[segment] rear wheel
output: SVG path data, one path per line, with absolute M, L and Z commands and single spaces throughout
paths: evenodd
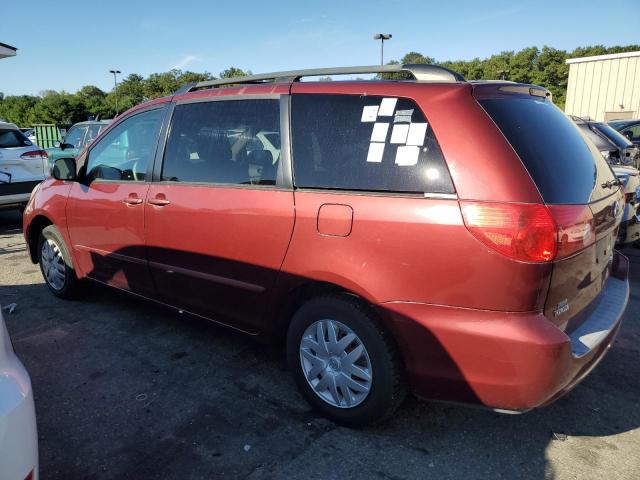
M 398 354 L 388 334 L 379 324 L 373 313 L 357 299 L 338 295 L 315 298 L 304 304 L 295 314 L 289 329 L 287 341 L 288 362 L 298 386 L 311 404 L 326 416 L 339 423 L 354 426 L 364 425 L 386 417 L 395 411 L 404 398 L 405 394 L 402 378 L 402 369 Z
M 59 232 L 55 226 L 49 225 L 43 229 L 40 235 L 38 245 L 38 260 L 43 277 L 48 287 L 56 296 L 67 299 L 76 297 L 79 292 L 80 288 L 79 282 L 72 264 L 71 258 Z

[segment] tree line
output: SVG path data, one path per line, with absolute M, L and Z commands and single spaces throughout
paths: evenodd
M 483 59 L 478 59 L 438 62 L 434 59 L 417 52 L 409 52 L 399 60 L 392 60 L 389 64 L 408 63 L 427 63 L 438 64 L 461 73 L 467 80 L 502 79 L 544 86 L 552 92 L 554 101 L 560 108 L 564 108 L 568 78 L 568 67 L 564 60 L 570 58 L 617 53 L 640 50 L 640 45 L 606 47 L 601 45 L 580 47 L 571 51 L 561 50 L 545 46 L 541 49 L 532 46 L 518 51 L 505 51 Z M 116 89 L 106 92 L 90 84 L 73 93 L 46 90 L 37 95 L 5 96 L 0 92 L 0 118 L 24 127 L 39 123 L 53 123 L 59 125 L 68 125 L 91 118 L 112 118 L 116 113 Z M 190 71 L 173 70 L 163 73 L 154 73 L 145 78 L 138 74 L 129 74 L 117 86 L 118 109 L 121 112 L 146 100 L 170 95 L 182 85 L 189 82 L 212 80 L 217 77 L 208 72 L 199 73 Z M 235 67 L 230 67 L 219 74 L 219 78 L 230 78 L 252 73 Z M 383 74 L 382 78 L 404 78 L 403 74 Z
M 68 125 L 91 118 L 113 118 L 116 114 L 116 89 L 106 92 L 95 86 L 88 85 L 73 93 L 62 91 L 44 90 L 37 96 L 29 95 L 5 96 L 0 92 L 0 119 L 25 127 L 40 123 L 50 123 L 58 125 Z M 199 73 L 175 69 L 168 72 L 152 74 L 145 78 L 138 74 L 132 73 L 119 82 L 117 88 L 117 105 L 120 113 L 144 101 L 169 95 L 186 83 L 217 79 L 209 72 Z M 250 74 L 233 66 L 220 73 L 220 78 L 230 78 Z

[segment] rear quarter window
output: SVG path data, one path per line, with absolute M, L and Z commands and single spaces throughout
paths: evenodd
M 415 102 L 409 99 L 376 96 L 314 94 L 293 94 L 291 111 L 294 179 L 296 187 L 348 190 L 411 193 L 454 193 L 454 189 L 440 148 L 429 123 Z
M 18 130 L 10 129 L 0 129 L 0 148 L 12 148 L 29 146 L 33 144 L 27 139 L 23 133 Z
M 595 146 L 565 114 L 549 101 L 530 96 L 504 95 L 503 98 L 491 98 L 478 100 L 481 105 L 499 127 L 522 161 L 538 188 L 545 202 L 549 204 L 587 204 L 614 193 L 613 189 L 602 187 L 606 182 L 614 181 L 615 177 L 605 159 Z

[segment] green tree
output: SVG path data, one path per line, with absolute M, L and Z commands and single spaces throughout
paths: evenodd
M 107 94 L 96 86 L 89 85 L 81 88 L 76 94 L 77 100 L 84 104 L 85 109 L 89 114 L 95 118 L 103 118 L 113 115 L 106 101 Z
M 118 109 L 120 113 L 144 101 L 145 100 L 144 91 L 144 77 L 138 74 L 129 74 L 123 81 L 119 83 L 117 88 L 118 100 Z M 111 115 L 114 115 L 116 111 L 115 103 L 115 89 L 114 89 L 106 95 L 106 105 Z
M 514 57 L 514 51 L 504 51 L 492 56 L 482 62 L 483 63 L 481 77 L 486 78 L 502 79 L 509 80 L 512 68 L 512 64 Z
M 252 73 L 248 71 L 246 72 L 240 68 L 234 67 L 233 66 L 228 68 L 221 72 L 220 73 L 220 78 L 232 78 L 246 76 L 251 74 Z
M 67 125 L 86 120 L 88 113 L 85 106 L 77 96 L 64 92 L 53 92 L 49 91 L 44 94 L 34 107 L 33 112 L 33 123 L 51 123 L 59 125 Z
M 23 95 L 21 96 L 5 96 L 0 102 L 0 118 L 18 125 L 24 127 L 31 125 L 35 120 L 34 109 L 40 99 L 35 96 Z

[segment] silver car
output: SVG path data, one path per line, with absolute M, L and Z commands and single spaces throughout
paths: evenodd
M 16 125 L 11 123 L 0 122 L 0 208 L 21 208 L 28 202 L 31 192 L 35 186 L 47 177 L 49 173 L 49 165 L 47 153 L 41 149 L 26 137 Z

